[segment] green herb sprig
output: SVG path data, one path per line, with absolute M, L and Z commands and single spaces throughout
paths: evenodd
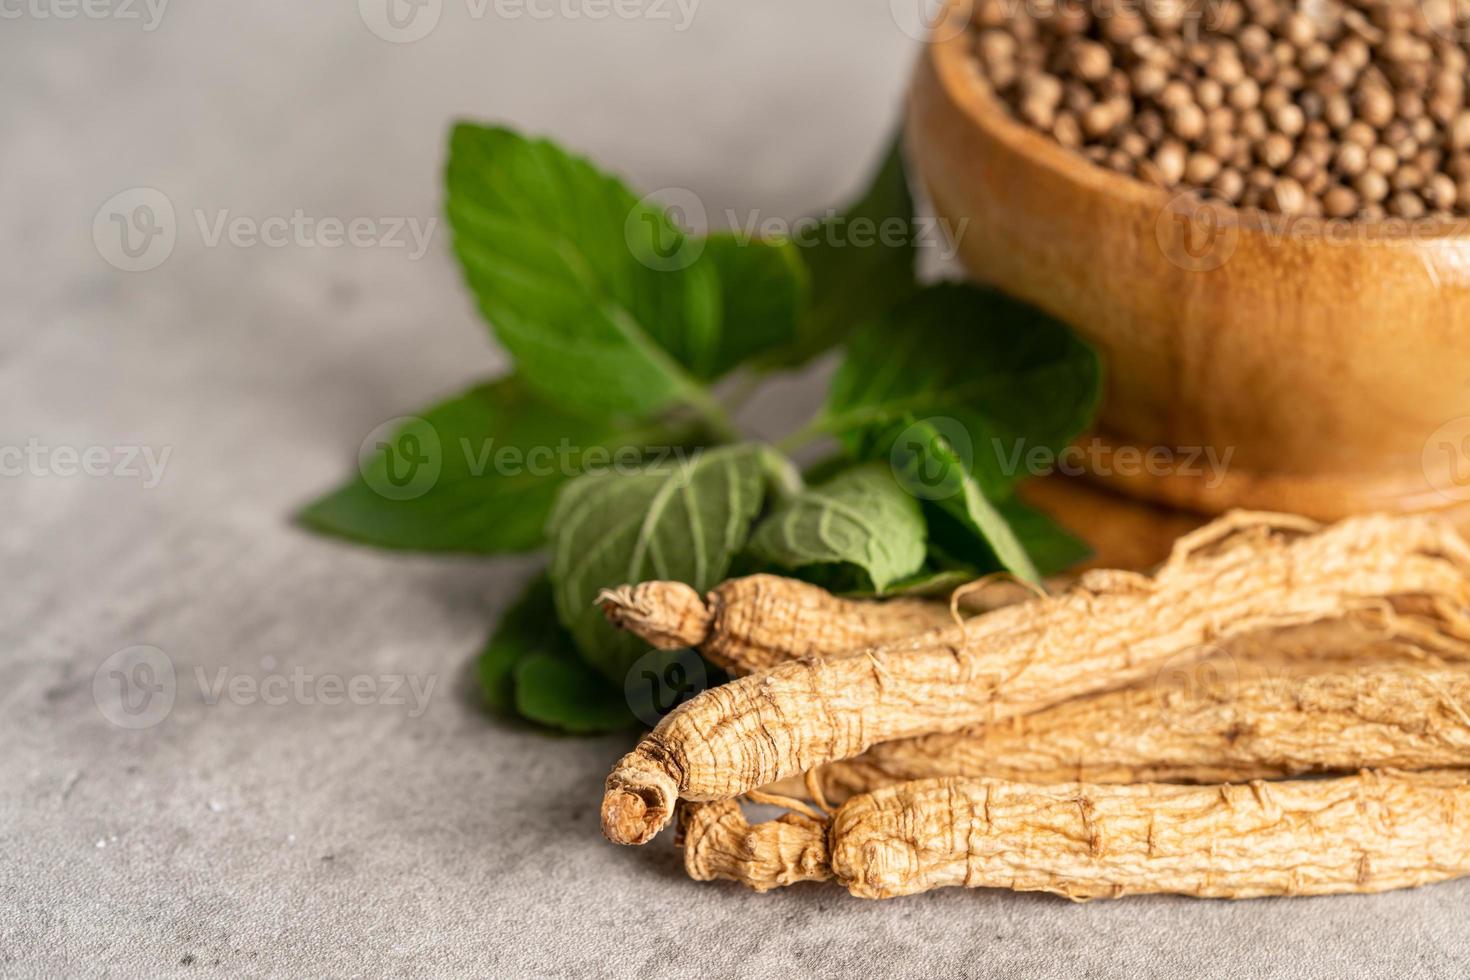
M 593 602 L 603 588 L 656 578 L 682 580 L 703 592 L 732 573 L 774 569 L 859 595 L 925 591 L 1001 568 L 1031 580 L 1078 561 L 1087 552 L 1075 538 L 1015 498 L 1014 446 L 1058 452 L 1090 424 L 1099 399 L 1101 371 L 1096 354 L 1056 320 L 995 292 L 972 285 L 917 283 L 913 234 L 847 240 L 849 224 L 916 229 L 913 201 L 896 143 L 862 196 L 804 240 L 747 240 L 729 232 L 695 238 L 619 179 L 553 144 L 502 128 L 463 123 L 453 129 L 446 172 L 447 213 L 467 285 L 515 365 L 513 372 L 422 411 L 363 462 L 353 480 L 305 508 L 300 520 L 315 530 L 387 549 L 485 554 L 548 550 L 550 564 L 509 608 L 474 664 L 487 705 L 570 733 L 614 730 L 647 718 L 625 682 L 648 648 L 607 625 Z M 766 379 L 839 347 L 842 356 L 819 414 L 773 445 L 749 440 L 732 420 L 733 394 L 750 397 Z M 395 467 L 412 452 L 423 456 L 426 436 L 434 445 L 434 479 L 396 493 Z M 825 441 L 836 453 L 803 471 L 792 456 Z

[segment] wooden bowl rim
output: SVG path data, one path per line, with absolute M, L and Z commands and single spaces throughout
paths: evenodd
M 1321 240 L 1327 248 L 1379 244 L 1404 245 L 1462 244 L 1470 240 L 1470 216 L 1366 221 L 1297 215 L 1278 215 L 1254 208 L 1244 209 L 1216 200 L 1191 187 L 1170 191 L 1098 165 L 1011 116 L 1000 104 L 983 78 L 972 53 L 969 23 L 974 0 L 946 0 L 946 6 L 936 21 L 926 45 L 941 87 L 972 123 L 1013 152 L 1076 187 L 1159 213 L 1187 200 L 1191 210 L 1202 204 L 1210 206 L 1229 226 L 1275 239 Z M 1334 242 L 1320 230 L 1329 225 L 1367 230 L 1368 234 Z

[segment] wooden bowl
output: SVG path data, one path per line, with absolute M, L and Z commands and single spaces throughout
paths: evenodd
M 1235 506 L 1296 512 L 1327 520 L 1358 512 L 1460 509 L 1470 500 L 1470 240 L 1460 225 L 1332 224 L 1302 218 L 1285 227 L 1278 216 L 1203 203 L 1194 195 L 1177 195 L 1094 165 L 1009 116 L 990 91 L 971 55 L 968 2 L 950 0 L 920 61 L 910 95 L 906 138 L 910 162 L 957 241 L 960 257 L 973 275 L 1046 310 L 1076 328 L 1104 353 L 1109 390 L 1095 443 L 1088 448 L 1090 477 L 1137 498 L 1210 514 Z M 1229 462 L 1222 475 L 1185 459 L 1205 446 Z M 1153 464 L 1125 453 L 1154 449 Z

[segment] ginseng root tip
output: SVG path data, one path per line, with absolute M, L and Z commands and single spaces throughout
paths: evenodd
M 671 581 L 651 581 L 634 585 L 605 590 L 598 596 L 597 601 L 611 625 L 634 634 L 659 649 L 677 649 L 699 646 L 704 643 L 711 627 L 712 614 L 697 591 L 684 583 Z
M 639 845 L 649 842 L 671 820 L 678 790 L 671 781 L 651 773 L 639 772 L 623 780 L 611 776 L 601 806 L 601 823 L 605 837 L 616 844 Z

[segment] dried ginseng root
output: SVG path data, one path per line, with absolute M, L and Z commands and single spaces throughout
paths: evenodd
M 762 574 L 727 580 L 702 597 L 691 586 L 675 581 L 653 581 L 604 591 L 598 600 L 611 624 L 630 631 L 659 649 L 695 648 L 713 664 L 733 674 L 743 674 L 804 657 L 832 657 L 955 624 L 947 606 L 929 599 L 901 598 L 882 601 L 843 599 L 815 585 L 774 575 Z
M 1076 696 L 1135 683 L 1179 656 L 1205 656 L 1211 644 L 1260 629 L 1337 617 L 1354 608 L 1405 595 L 1457 611 L 1470 605 L 1470 547 L 1443 525 L 1425 518 L 1358 517 L 1323 530 L 1301 518 L 1235 513 L 1181 539 L 1168 563 L 1152 578 L 1131 573 L 1091 571 L 1058 597 L 1010 606 L 952 627 L 836 660 L 807 660 L 779 665 L 704 692 L 671 713 L 609 774 L 601 812 L 604 834 L 614 842 L 640 845 L 671 820 L 676 799 L 727 799 L 831 761 L 856 756 L 878 742 L 970 727 L 1033 712 Z
M 840 808 L 829 823 L 795 814 L 751 827 L 734 801 L 686 805 L 681 822 L 687 871 L 694 879 L 733 879 L 761 891 L 802 881 L 835 879 L 860 898 L 888 898 L 946 887 L 991 887 L 1052 892 L 1077 901 L 1157 892 L 1216 898 L 1365 893 L 1413 887 L 1470 873 L 1470 778 L 1463 770 L 1409 773 L 1387 770 L 1331 779 L 1205 786 L 1068 784 L 1047 786 L 990 779 L 946 778 L 907 783 L 855 797 Z
M 1230 782 L 1386 767 L 1414 770 L 1470 766 L 1470 667 L 1423 667 L 1410 662 L 1323 666 L 1304 674 L 1301 664 L 1260 665 L 1213 657 L 1192 674 L 1181 672 L 1152 684 L 1079 698 L 1034 714 L 955 733 L 930 735 L 879 744 L 853 759 L 834 762 L 765 790 L 768 794 L 811 797 L 838 804 L 856 795 L 896 783 L 943 776 L 990 777 L 1036 783 Z

